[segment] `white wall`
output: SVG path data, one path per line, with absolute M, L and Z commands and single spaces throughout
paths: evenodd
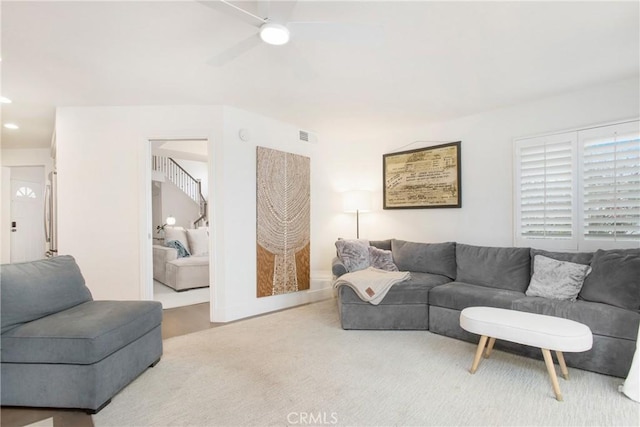
M 325 182 L 321 191 L 313 195 L 325 204 L 313 213 L 325 220 L 318 223 L 314 222 L 315 235 L 323 237 L 323 242 L 316 241 L 316 259 L 326 264 L 336 252 L 332 241 L 338 236 L 355 238 L 355 215 L 341 213 L 341 191 L 360 188 L 374 190 L 374 212 L 360 215 L 360 237 L 374 239 L 395 238 L 425 242 L 455 241 L 480 245 L 509 246 L 513 244 L 512 191 L 512 146 L 514 138 L 550 132 L 640 116 L 640 87 L 637 79 L 629 79 L 507 108 L 487 112 L 454 120 L 405 129 L 391 129 L 383 135 L 343 139 L 339 135 L 331 136 L 328 129 L 319 131 L 324 149 L 319 152 L 315 162 L 322 167 Z M 382 155 L 417 140 L 442 141 L 462 141 L 462 209 L 382 210 Z M 403 148 L 408 149 L 439 144 L 435 142 L 414 144 Z
M 167 217 L 172 216 L 177 220 L 175 226 L 182 227 L 186 229 L 192 228 L 192 224 L 200 215 L 200 206 L 174 184 L 168 180 L 160 183 L 161 221 L 160 225 L 164 224 Z M 154 228 L 155 231 L 155 223 Z
M 75 255 L 95 299 L 139 299 L 151 297 L 142 293 L 145 261 L 150 254 L 150 247 L 144 238 L 153 234 L 150 226 L 148 230 L 142 230 L 141 221 L 148 215 L 150 224 L 150 201 L 144 199 L 150 191 L 150 139 L 175 138 L 206 138 L 215 142 L 221 134 L 221 107 L 145 107 L 71 107 L 59 108 L 56 113 L 59 220 L 59 253 Z
M 314 173 L 314 146 L 297 141 L 299 128 L 233 108 L 209 107 L 95 107 L 91 108 L 58 108 L 56 121 L 58 154 L 59 212 L 59 249 L 76 257 L 95 299 L 139 299 L 146 297 L 141 290 L 144 277 L 141 267 L 146 255 L 143 241 L 146 231 L 140 229 L 140 218 L 145 216 L 144 194 L 149 192 L 150 175 L 136 186 L 144 172 L 149 139 L 203 137 L 210 138 L 210 207 L 210 230 L 212 234 L 212 320 L 227 321 L 329 297 L 331 293 L 327 265 L 319 260 L 311 264 L 324 266 L 324 272 L 313 271 L 311 290 L 292 294 L 256 299 L 256 223 L 255 178 L 256 146 L 260 145 L 312 157 L 312 196 L 318 179 Z M 245 143 L 238 138 L 239 128 L 249 129 L 253 138 Z
M 0 194 L 1 199 L 0 218 L 0 263 L 8 263 L 10 259 L 10 197 L 9 184 L 8 180 L 10 176 L 8 167 L 19 166 L 44 166 L 45 179 L 53 169 L 53 160 L 51 157 L 51 150 L 47 148 L 45 149 L 4 149 L 0 150 L 0 163 L 3 168 L 2 181 L 2 191 Z
M 60 108 L 57 114 L 59 189 L 59 245 L 61 252 L 76 255 L 95 298 L 142 299 L 140 264 L 145 255 L 141 247 L 140 215 L 145 207 L 140 198 L 148 189 L 148 180 L 135 187 L 144 164 L 145 147 L 149 138 L 186 137 L 209 137 L 211 153 L 210 178 L 211 221 L 214 289 L 212 300 L 213 321 L 226 321 L 295 305 L 330 295 L 328 281 L 331 260 L 335 253 L 334 242 L 337 237 L 355 237 L 355 216 L 342 213 L 341 191 L 358 188 L 375 190 L 374 212 L 361 215 L 361 237 L 375 239 L 392 237 L 423 242 L 454 241 L 483 245 L 508 246 L 512 244 L 512 138 L 640 116 L 639 87 L 637 80 L 627 80 L 446 122 L 401 129 L 391 128 L 385 133 L 355 135 L 330 129 L 313 129 L 319 133 L 319 144 L 299 143 L 297 127 L 233 108 L 224 107 L 132 107 Z M 310 291 L 256 299 L 255 186 L 255 150 L 258 145 L 311 156 L 311 251 L 312 287 Z M 462 141 L 462 209 L 382 210 L 382 155 L 417 140 Z M 240 129 L 248 129 L 252 138 L 242 142 L 237 134 Z M 405 147 L 414 148 L 430 144 L 424 143 Z
M 225 255 L 225 270 L 221 272 L 224 282 L 229 284 L 222 294 L 216 294 L 211 301 L 215 320 L 230 320 L 300 304 L 331 296 L 329 266 L 325 260 L 318 258 L 315 242 L 325 242 L 325 236 L 314 235 L 313 222 L 325 222 L 325 218 L 315 215 L 317 189 L 323 180 L 316 159 L 321 146 L 299 141 L 299 128 L 238 109 L 224 107 L 224 132 L 223 139 L 224 165 L 215 164 L 211 182 L 223 203 L 217 205 L 216 215 L 224 220 L 215 222 L 224 225 L 224 229 L 214 229 L 216 253 Z M 311 157 L 311 221 L 312 225 L 311 246 L 311 290 L 263 298 L 256 298 L 256 146 L 266 147 Z M 240 129 L 249 130 L 250 141 L 241 141 L 238 135 Z

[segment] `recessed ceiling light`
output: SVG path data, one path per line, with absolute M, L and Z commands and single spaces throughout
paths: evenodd
M 0 103 L 4 103 L 9 104 L 7 103 L 12 103 L 12 100 L 6 97 L 0 96 Z
M 10 129 L 15 130 L 19 129 L 19 126 L 15 124 L 11 123 L 7 123 L 3 125 L 5 126 L 3 127 Z
M 290 36 L 289 30 L 285 26 L 277 24 L 271 23 L 266 23 L 260 27 L 260 38 L 266 43 L 273 45 L 282 45 L 286 44 L 289 40 Z

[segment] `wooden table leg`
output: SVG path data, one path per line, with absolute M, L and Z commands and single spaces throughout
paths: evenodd
M 485 358 L 489 358 L 495 343 L 496 339 L 493 337 L 492 336 L 489 340 L 486 351 L 484 356 Z
M 555 368 L 550 350 L 542 348 L 542 351 L 547 370 L 551 380 L 554 392 L 558 401 L 562 401 L 563 400 L 556 374 Z
M 477 347 L 476 353 L 473 362 L 470 372 L 473 374 L 475 373 L 477 369 L 484 349 L 487 341 L 488 337 L 483 335 L 481 337 Z
M 569 375 L 568 371 L 563 354 L 561 351 L 556 351 L 556 353 L 561 371 L 565 380 L 569 380 Z

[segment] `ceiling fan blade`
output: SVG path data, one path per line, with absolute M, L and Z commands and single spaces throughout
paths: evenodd
M 385 37 L 382 25 L 376 24 L 367 24 L 324 22 L 289 22 L 287 26 L 291 33 L 292 39 L 301 40 L 310 40 L 345 44 L 368 45 L 374 45 L 383 44 Z
M 268 16 L 270 22 L 281 23 L 285 23 L 289 21 L 297 4 L 297 0 L 292 0 L 290 1 L 272 1 L 269 8 L 269 12 Z
M 257 3 L 258 11 L 258 15 L 266 19 L 270 16 L 270 3 L 272 3 L 268 0 L 258 0 Z
M 247 52 L 262 43 L 257 34 L 254 34 L 249 37 L 237 43 L 233 46 L 229 48 L 208 60 L 207 64 L 220 67 Z
M 251 25 L 259 28 L 262 24 L 266 23 L 266 19 L 260 17 L 225 0 L 196 0 L 201 4 L 212 9 L 225 14 L 230 15 Z

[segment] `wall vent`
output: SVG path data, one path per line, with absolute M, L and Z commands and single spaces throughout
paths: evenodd
M 318 141 L 317 135 L 311 132 L 303 130 L 299 130 L 299 140 L 305 142 L 313 143 L 317 143 Z

